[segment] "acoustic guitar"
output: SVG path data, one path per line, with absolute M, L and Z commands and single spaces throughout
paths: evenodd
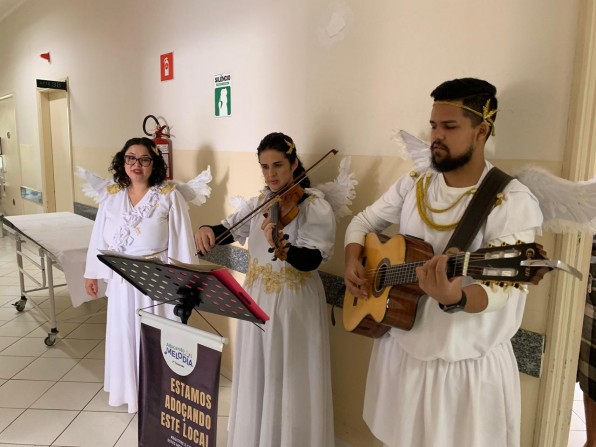
M 420 239 L 411 236 L 397 235 L 391 238 L 375 233 L 370 233 L 366 235 L 362 261 L 369 284 L 368 297 L 364 299 L 355 297 L 346 289 L 343 305 L 343 320 L 345 330 L 374 338 L 380 337 L 393 327 L 408 331 L 414 325 L 419 299 L 425 293 L 419 288 L 416 273 L 416 267 L 420 266 L 433 256 L 432 246 Z M 522 283 L 538 284 L 546 272 L 557 268 L 565 270 L 580 278 L 582 273 L 560 261 L 547 259 L 542 246 L 536 243 L 518 243 L 520 244 L 482 248 L 473 252 L 463 252 L 449 256 L 447 264 L 447 277 L 467 276 L 479 280 L 517 287 Z

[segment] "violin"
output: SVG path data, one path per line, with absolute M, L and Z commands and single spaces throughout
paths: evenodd
M 255 216 L 259 212 L 275 203 L 283 200 L 288 195 L 290 203 L 295 202 L 290 208 L 290 212 L 284 213 L 284 218 L 287 222 L 286 225 L 294 219 L 298 214 L 298 210 L 297 203 L 305 192 L 300 186 L 300 182 L 305 179 L 308 173 L 312 171 L 331 155 L 339 153 L 336 149 L 332 149 L 306 170 L 291 183 L 275 193 L 272 197 L 263 203 L 237 222 L 216 238 L 215 245 L 226 239 L 234 229 L 243 224 L 248 220 Z M 295 214 L 293 218 L 291 214 Z M 287 213 L 288 217 L 285 217 Z
M 285 261 L 287 258 L 287 252 L 291 244 L 282 242 L 289 239 L 289 235 L 285 234 L 280 238 L 280 232 L 299 215 L 299 210 L 298 203 L 305 193 L 304 189 L 298 184 L 294 184 L 285 194 L 277 196 L 277 199 L 269 209 L 271 216 L 271 222 L 275 224 L 272 234 L 272 238 L 275 246 L 268 249 L 269 253 L 274 253 L 272 260 L 274 261 L 278 259 Z

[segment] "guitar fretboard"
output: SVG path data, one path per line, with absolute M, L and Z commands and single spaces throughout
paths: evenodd
M 380 288 L 388 287 L 398 285 L 418 283 L 416 272 L 416 268 L 425 264 L 427 260 L 424 261 L 420 261 L 401 264 L 388 266 L 381 266 L 378 270 L 378 278 L 380 278 Z M 469 259 L 469 253 L 466 252 L 449 257 L 447 264 L 447 275 L 449 278 L 466 275 Z

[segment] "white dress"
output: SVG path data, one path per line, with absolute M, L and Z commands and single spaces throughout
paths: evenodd
M 452 447 L 471 446 L 494 447 L 518 447 L 520 442 L 520 398 L 519 373 L 510 340 L 520 327 L 526 298 L 526 288 L 494 289 L 484 286 L 489 298 L 489 307 L 484 312 L 473 314 L 462 312 L 450 314 L 443 312 L 434 299 L 424 296 L 420 301 L 415 324 L 411 331 L 393 329 L 385 336 L 375 341 L 369 367 L 364 407 L 364 419 L 375 436 L 390 447 Z M 452 232 L 435 231 L 421 221 L 417 208 L 414 180 L 407 176 L 401 178 L 376 202 L 354 218 L 346 233 L 346 243 L 355 242 L 362 244 L 362 235 L 369 231 L 379 231 L 392 223 L 400 223 L 400 233 L 422 238 L 433 246 L 435 253 L 442 253 Z M 504 189 L 505 200 L 492 211 L 468 250 L 472 251 L 496 241 L 514 243 L 518 240 L 532 242 L 542 223 L 542 216 L 536 198 L 516 179 Z M 451 205 L 467 188 L 453 188 L 446 185 L 442 175 L 434 173 L 428 192 L 428 206 L 441 209 Z M 470 196 L 446 213 L 431 215 L 437 224 L 448 224 L 458 220 L 469 202 Z M 463 286 L 474 282 L 472 278 L 464 278 Z M 491 166 L 487 162 L 483 177 Z
M 234 357 L 234 367 L 228 441 L 229 447 L 328 447 L 334 445 L 333 417 L 329 351 L 328 316 L 324 289 L 317 271 L 301 272 L 282 260 L 272 261 L 262 229 L 263 215 L 259 214 L 233 232 L 235 239 L 243 243 L 248 236 L 249 266 L 244 285 L 249 294 L 270 317 L 262 329 L 239 319 Z M 299 216 L 283 229 L 290 236 L 289 241 L 294 246 L 320 250 L 324 261 L 332 255 L 335 233 L 335 217 L 328 202 L 318 196 L 319 192 L 311 189 L 309 198 L 300 204 Z M 250 200 L 245 208 L 222 222 L 228 228 L 265 199 L 261 196 Z
M 151 255 L 167 262 L 171 258 L 188 263 L 196 263 L 194 242 L 187 204 L 181 195 L 172 184 L 157 185 L 151 188 L 136 206 L 132 206 L 126 190 L 121 190 L 112 183 L 98 196 L 99 206 L 87 256 L 85 278 L 104 279 L 108 284 L 106 294 L 108 298 L 104 388 L 109 394 L 109 404 L 113 406 L 127 404 L 129 413 L 137 412 L 138 402 L 138 362 L 140 338 L 140 319 L 136 312 L 140 307 L 148 312 L 175 319 L 172 305 L 161 305 L 143 294 L 97 259 L 98 250 L 113 250 L 124 254 L 139 256 Z

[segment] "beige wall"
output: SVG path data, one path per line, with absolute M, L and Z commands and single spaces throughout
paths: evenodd
M 174 178 L 186 181 L 210 164 L 213 172 L 213 196 L 202 208 L 191 207 L 192 224 L 216 223 L 232 210 L 227 201 L 232 195 L 253 195 L 262 185 L 254 151 L 265 133 L 281 130 L 293 136 L 307 166 L 332 147 L 341 153 L 312 176 L 313 184 L 333 179 L 341 156 L 350 155 L 359 184 L 352 210 L 358 212 L 382 193 L 410 165 L 397 157 L 392 133 L 401 127 L 422 138 L 428 137 L 429 92 L 443 80 L 465 76 L 484 77 L 498 86 L 500 103 L 496 138 L 491 138 L 486 155 L 510 171 L 526 163 L 538 164 L 559 174 L 564 152 L 579 0 L 537 0 L 517 1 L 460 0 L 456 2 L 381 0 L 375 2 L 306 0 L 299 2 L 264 0 L 240 2 L 129 0 L 55 0 L 48 2 L 29 0 L 0 24 L 0 94 L 15 93 L 19 142 L 30 152 L 40 151 L 35 79 L 69 79 L 73 162 L 106 177 L 111 157 L 130 136 L 140 135 L 142 118 L 149 113 L 166 117 L 174 135 Z M 353 446 L 376 445 L 361 417 L 364 386 L 371 342 L 337 327 L 331 329 L 332 372 L 337 436 Z M 548 275 L 540 286 L 532 287 L 523 327 L 541 333 L 545 331 L 550 279 Z M 524 447 L 532 444 L 539 380 L 522 375 Z M 220 73 L 232 73 L 232 117 L 213 118 L 213 75 Z M 342 237 L 349 218 L 339 222 L 335 255 L 322 270 L 341 275 L 343 262 Z M 174 81 L 159 82 L 159 54 L 174 51 Z M 208 317 L 224 335 L 233 336 L 234 322 Z M 34 174 L 41 170 L 39 155 L 28 158 L 23 169 Z M 232 345 L 224 349 L 223 370 L 229 372 L 233 366 Z M 81 193 L 78 178 L 75 182 L 75 201 L 90 203 Z M 553 247 L 552 234 L 542 238 L 548 251 Z M 52 63 L 38 57 L 50 50 Z M 191 324 L 202 325 L 195 317 Z

